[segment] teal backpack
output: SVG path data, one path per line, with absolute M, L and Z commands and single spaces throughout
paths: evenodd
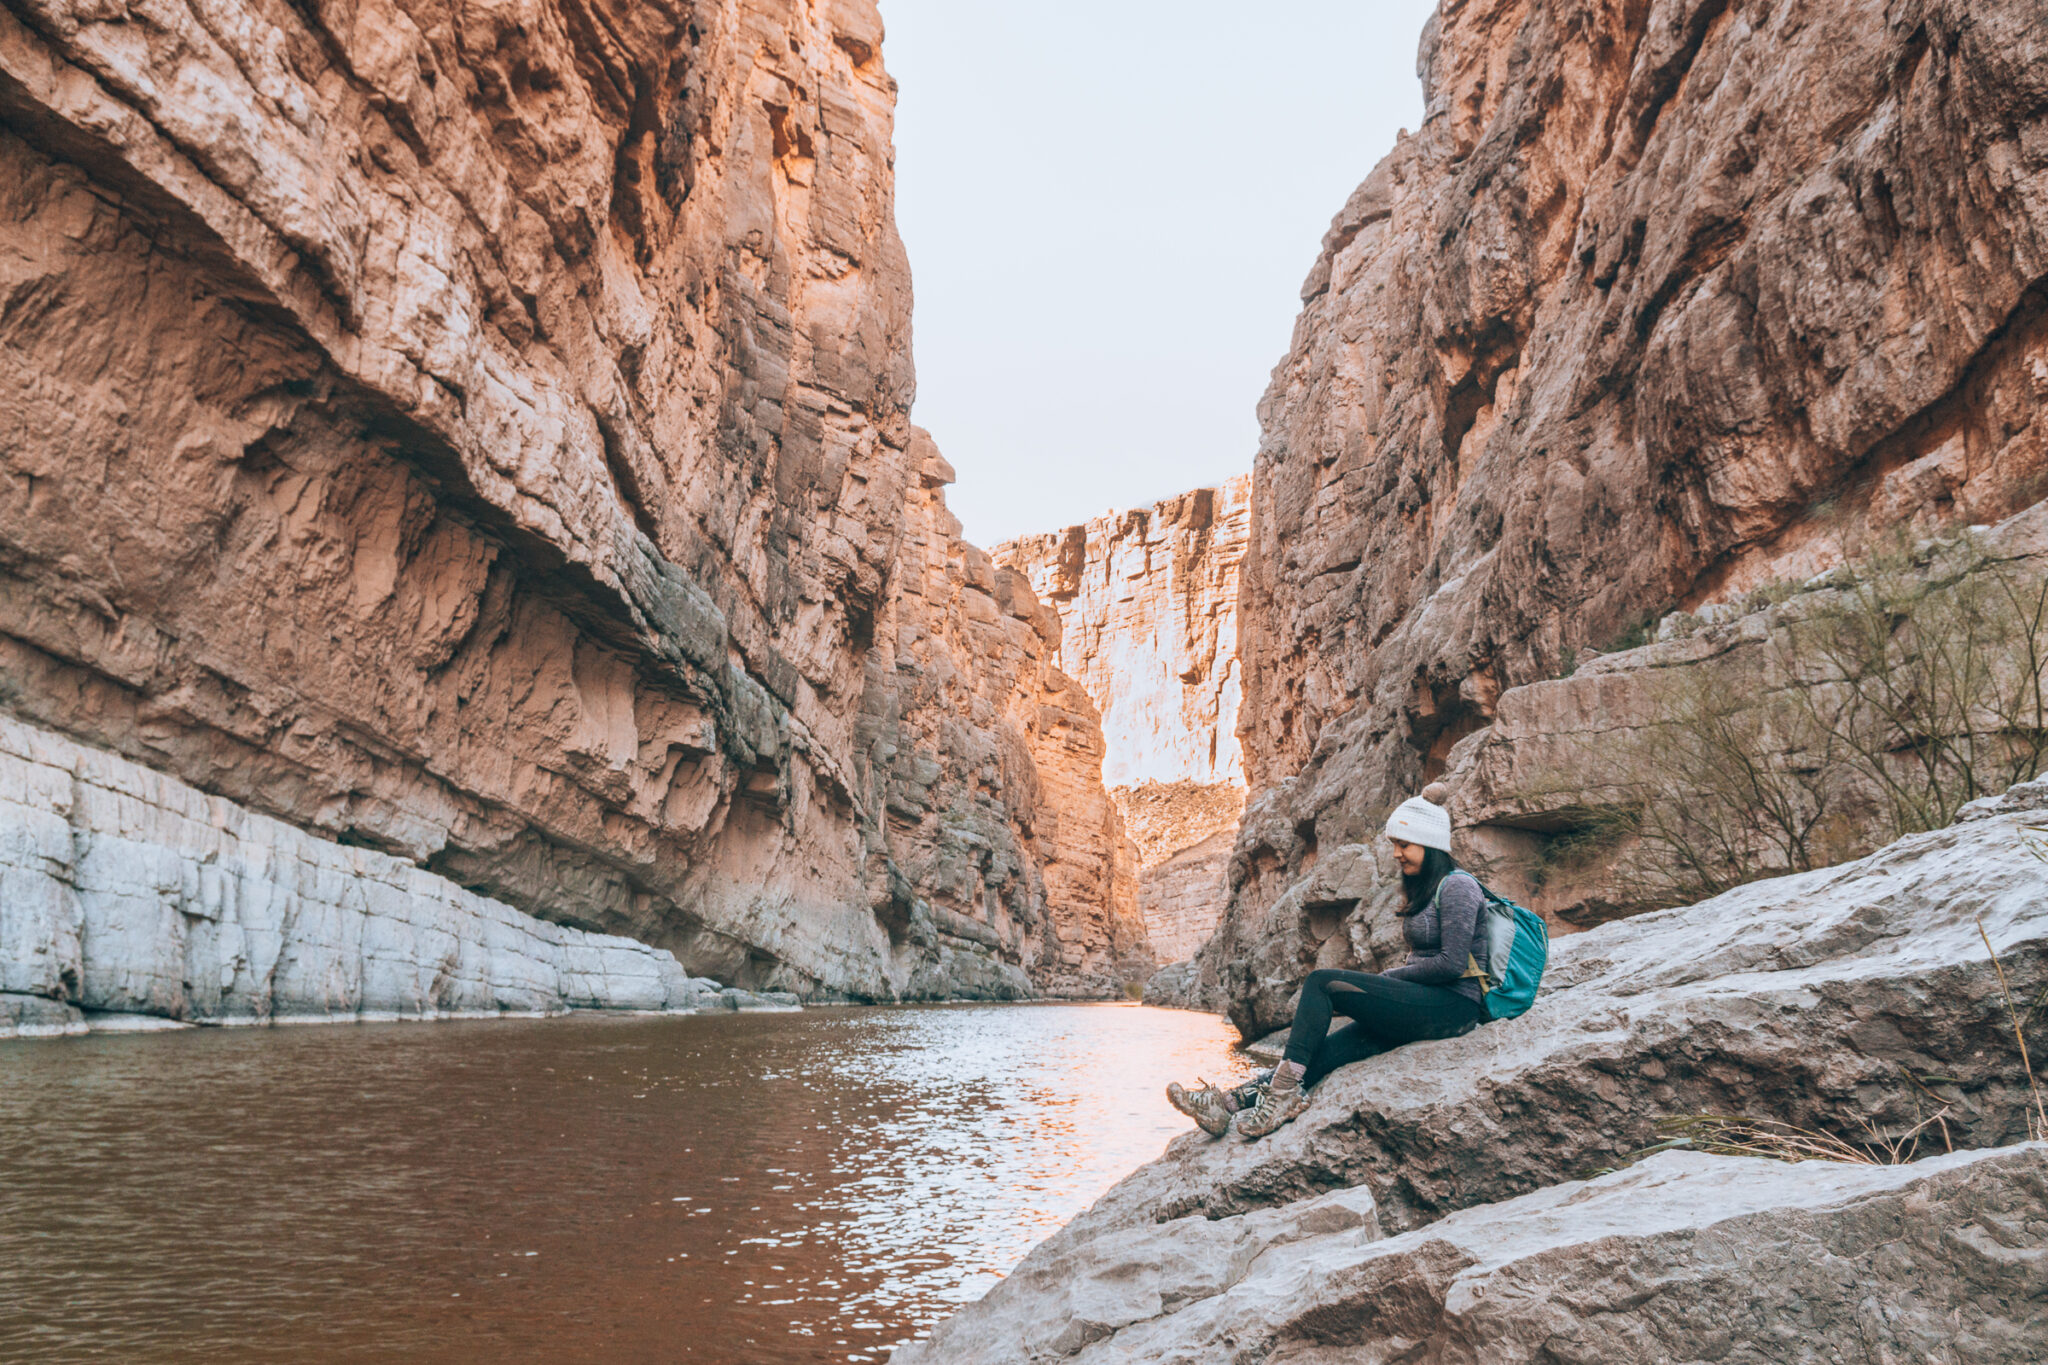
M 1534 1001 L 1547 960 L 1547 928 L 1538 914 L 1503 898 L 1479 883 L 1485 899 L 1476 933 L 1484 935 L 1489 947 L 1488 969 L 1478 968 L 1475 957 L 1468 957 L 1468 976 L 1480 978 L 1484 1005 L 1491 1020 L 1513 1019 L 1528 1010 Z

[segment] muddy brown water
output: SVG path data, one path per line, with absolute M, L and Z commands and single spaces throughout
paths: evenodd
M 805 1013 L 222 1030 L 0 1043 L 0 1357 L 10 1361 L 706 1361 L 774 1364 L 876 1361 L 988 1287 L 1038 1241 L 1188 1127 L 1160 1095 L 1167 1079 L 1245 1075 L 1227 1024 L 1210 1016 L 1119 1004 L 809 1010 Z

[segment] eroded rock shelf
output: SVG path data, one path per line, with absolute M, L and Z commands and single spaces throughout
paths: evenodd
M 0 718 L 0 899 L 0 1035 L 40 1036 L 160 1023 L 257 1023 L 537 1016 L 587 1008 L 678 1012 L 795 1005 L 793 996 L 760 997 L 687 975 L 672 954 L 626 939 L 543 922 L 384 853 L 320 839 L 112 755 L 84 748 L 59 736 Z

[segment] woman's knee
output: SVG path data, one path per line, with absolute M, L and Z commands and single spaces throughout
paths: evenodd
M 1340 970 L 1330 969 L 1318 969 L 1310 973 L 1304 983 L 1304 991 L 1327 992 L 1334 981 L 1340 980 L 1343 974 Z

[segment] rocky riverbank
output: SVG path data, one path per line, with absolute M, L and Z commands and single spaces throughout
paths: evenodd
M 796 1007 L 792 994 L 742 992 L 687 973 L 672 954 L 625 938 L 544 922 L 384 853 L 323 840 L 115 756 L 0 717 L 0 1038 L 209 1023 L 244 1024 L 532 1016 L 586 1008 L 676 1012 Z
M 2048 990 L 2048 868 L 2027 842 L 2048 811 L 2048 780 L 1969 806 L 1957 822 L 1840 867 L 1751 884 L 1699 904 L 1620 921 L 1556 942 L 1543 996 L 1528 1014 L 1452 1040 L 1403 1048 L 1331 1075 L 1301 1118 L 1258 1144 L 1188 1134 L 1034 1251 L 1010 1278 L 897 1362 L 1294 1360 L 1499 1359 L 1808 1358 L 1801 1343 L 1854 1331 L 1866 1350 L 1920 1360 L 1946 1343 L 1967 1360 L 2031 1362 L 2048 1324 L 2048 1146 L 2029 1142 L 2032 1101 L 1987 939 L 2023 1012 Z M 1920 1151 L 1956 1154 L 1897 1168 L 1778 1162 L 1675 1152 L 1631 1166 L 1630 1155 L 1659 1142 L 1659 1119 L 1710 1112 L 1747 1114 L 1854 1137 L 1901 1134 L 1931 1117 Z
M 1335 1191 L 1282 1216 L 1257 1212 L 1214 1221 L 1192 1216 L 1105 1237 L 1067 1258 L 1020 1269 L 974 1311 L 893 1358 L 895 1365 L 1001 1365 L 1069 1359 L 1092 1365 L 1284 1360 L 1350 1365 L 1449 1360 L 1500 1362 L 1699 1360 L 1822 1361 L 1845 1339 L 1874 1358 L 2034 1362 L 2048 1315 L 2041 1307 L 2040 1209 L 2048 1198 L 2048 1143 L 1954 1154 L 1904 1166 L 1800 1165 L 1672 1152 L 1591 1182 L 1572 1182 L 1383 1239 L 1363 1190 Z

